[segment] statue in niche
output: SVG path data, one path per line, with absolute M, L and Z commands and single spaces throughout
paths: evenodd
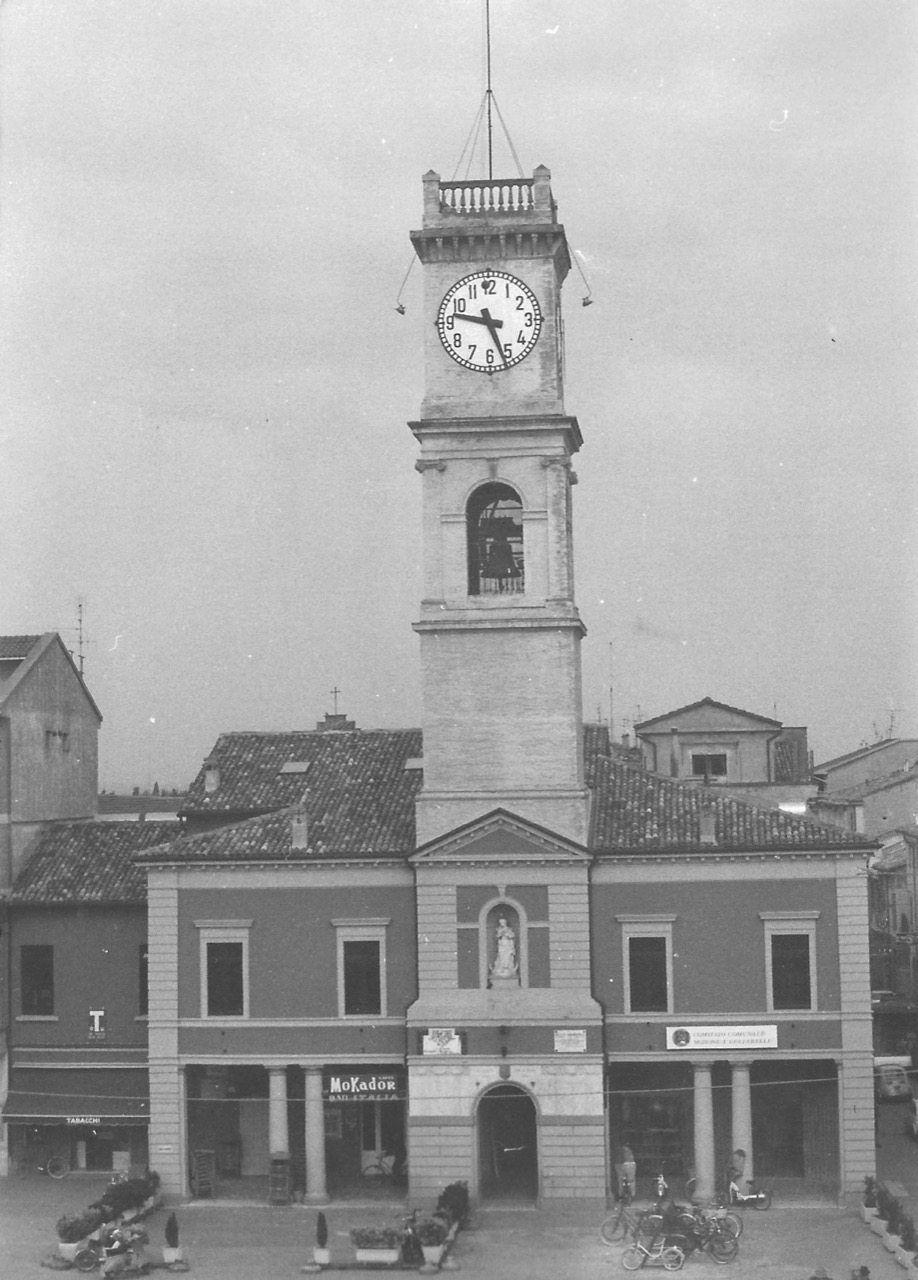
M 495 959 L 490 968 L 491 978 L 514 978 L 518 972 L 518 966 L 516 954 L 516 936 L 505 916 L 500 915 L 496 929 L 496 939 L 497 947 Z

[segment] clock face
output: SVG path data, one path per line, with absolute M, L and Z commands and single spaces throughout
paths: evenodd
M 532 351 L 538 339 L 542 324 L 542 315 L 537 298 L 527 285 L 506 272 L 483 270 L 462 278 L 450 288 L 439 307 L 436 324 L 440 339 L 446 351 L 456 362 L 473 371 L 492 374 L 516 365 Z

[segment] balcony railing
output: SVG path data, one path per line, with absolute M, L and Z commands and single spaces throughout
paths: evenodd
M 460 182 L 441 182 L 439 186 L 441 211 L 463 214 L 526 213 L 534 208 L 533 179 L 519 179 L 512 181 L 484 180 Z

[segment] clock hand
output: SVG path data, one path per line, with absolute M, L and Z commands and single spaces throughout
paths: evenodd
M 485 318 L 487 312 L 486 308 L 480 317 L 470 313 L 460 312 L 453 313 L 455 318 L 485 325 L 489 327 L 499 328 L 503 327 L 503 321 L 489 316 Z
M 488 308 L 483 308 L 481 314 L 500 356 L 502 364 L 506 365 L 506 362 L 502 345 L 498 334 L 497 329 L 503 325 L 502 321 L 494 318 L 491 316 Z

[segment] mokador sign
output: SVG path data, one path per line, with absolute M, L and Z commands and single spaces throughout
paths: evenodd
M 329 1102 L 393 1100 L 405 1097 L 405 1078 L 401 1074 L 382 1072 L 361 1073 L 332 1072 L 324 1074 L 323 1083 L 323 1098 Z

